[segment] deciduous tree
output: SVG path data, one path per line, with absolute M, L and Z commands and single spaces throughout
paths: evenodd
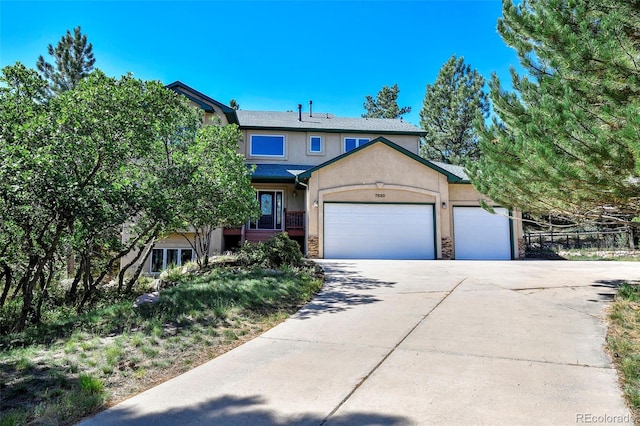
M 212 233 L 216 228 L 241 225 L 249 219 L 257 219 L 260 215 L 259 208 L 251 182 L 250 171 L 245 164 L 244 157 L 236 151 L 243 136 L 235 124 L 207 126 L 199 130 L 194 141 L 178 159 L 188 171 L 190 176 L 185 186 L 179 188 L 179 200 L 176 204 L 176 215 L 182 230 L 191 229 L 195 231 L 193 240 L 188 239 L 197 256 L 199 266 L 206 266 L 210 255 L 210 245 Z
M 144 82 L 128 76 L 118 79 L 110 78 L 96 70 L 72 89 L 46 101 L 47 82 L 34 71 L 17 64 L 3 69 L 0 91 L 0 112 L 2 119 L 0 130 L 0 156 L 3 160 L 0 166 L 0 262 L 5 280 L 11 279 L 15 296 L 21 299 L 21 313 L 15 324 L 21 329 L 29 322 L 39 323 L 42 304 L 53 280 L 58 279 L 66 248 L 74 249 L 80 259 L 77 277 L 84 287 L 82 305 L 93 292 L 117 260 L 132 248 L 131 241 L 121 244 L 119 234 L 122 224 L 132 217 L 152 218 L 141 223 L 172 225 L 172 218 L 167 216 L 163 189 L 172 184 L 172 169 L 165 160 L 170 147 L 188 143 L 179 139 L 181 134 L 194 134 L 201 122 L 199 113 L 175 93 L 166 89 L 158 82 Z

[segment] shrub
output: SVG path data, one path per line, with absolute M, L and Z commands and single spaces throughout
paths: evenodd
M 632 285 L 625 282 L 619 289 L 618 293 L 620 297 L 624 299 L 632 302 L 636 302 L 640 300 L 640 287 L 636 285 Z
M 184 275 L 181 267 L 175 266 L 165 270 L 161 273 L 159 277 L 162 281 L 174 283 L 179 283 Z
M 248 266 L 257 266 L 265 268 L 275 268 L 285 266 L 297 266 L 302 264 L 303 256 L 300 250 L 298 243 L 290 239 L 287 233 L 283 232 L 271 238 L 267 242 L 252 243 L 248 242 L 243 245 L 238 255 L 238 259 L 241 264 Z
M 87 374 L 80 374 L 79 379 L 80 388 L 85 392 L 89 394 L 97 394 L 102 392 L 104 388 L 103 382 L 99 379 Z

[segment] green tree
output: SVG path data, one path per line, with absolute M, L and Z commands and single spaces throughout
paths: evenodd
M 521 76 L 512 70 L 513 92 L 504 91 L 499 80 L 495 75 L 490 84 L 492 101 L 496 116 L 490 125 L 479 122 L 482 156 L 479 162 L 471 167 L 471 179 L 478 189 L 499 203 L 537 213 L 545 213 L 577 219 L 626 222 L 639 216 L 640 170 L 640 114 L 640 37 L 640 2 L 616 0 L 593 2 L 586 0 L 529 0 L 515 5 L 508 1 L 503 3 L 503 16 L 498 23 L 498 30 L 506 43 L 517 50 L 522 65 L 529 75 Z
M 383 86 L 381 90 L 377 94 L 375 99 L 367 94 L 363 107 L 367 112 L 361 116 L 364 118 L 381 118 L 396 119 L 401 118 L 401 116 L 411 111 L 411 107 L 406 106 L 401 108 L 398 107 L 397 100 L 399 92 L 398 84 L 395 84 L 391 87 Z
M 157 82 L 144 82 L 127 76 L 117 80 L 96 71 L 80 82 L 76 87 L 46 101 L 47 82 L 35 71 L 18 64 L 3 68 L 0 90 L 0 157 L 4 159 L 0 165 L 0 272 L 5 281 L 3 304 L 11 287 L 14 291 L 11 297 L 21 302 L 21 312 L 15 326 L 20 329 L 30 322 L 38 323 L 51 286 L 60 275 L 66 250 L 72 249 L 80 260 L 74 284 L 83 283 L 83 294 L 79 308 L 87 301 L 119 259 L 141 241 L 149 241 L 148 236 L 174 224 L 168 206 L 172 200 L 164 196 L 164 189 L 173 184 L 176 173 L 166 160 L 169 151 L 188 145 L 201 122 L 201 114 L 183 99 Z M 119 237 L 121 226 L 132 217 L 140 218 L 138 231 L 123 245 Z
M 192 240 L 184 233 L 195 252 L 199 266 L 206 266 L 210 255 L 210 245 L 213 232 L 216 228 L 241 225 L 249 219 L 256 220 L 260 215 L 259 207 L 251 181 L 250 172 L 245 163 L 243 155 L 238 154 L 238 147 L 242 139 L 242 134 L 235 124 L 206 126 L 198 131 L 195 140 L 178 160 L 189 170 L 190 177 L 186 185 L 177 190 L 176 215 L 179 221 L 178 229 L 194 229 L 194 239 Z
M 453 55 L 442 67 L 433 85 L 427 84 L 420 117 L 421 126 L 427 134 L 424 138 L 421 147 L 421 156 L 428 159 L 459 165 L 463 165 L 469 160 L 473 160 L 479 158 L 478 137 L 474 127 L 474 120 L 479 116 L 486 118 L 489 111 L 489 105 L 486 93 L 482 90 L 486 81 L 479 73 L 464 62 L 464 58 Z
M 47 62 L 42 55 L 38 57 L 37 67 L 44 77 L 49 83 L 50 96 L 75 88 L 79 82 L 89 74 L 93 69 L 95 62 L 91 43 L 87 43 L 87 36 L 81 33 L 81 27 L 79 26 L 73 29 L 73 36 L 69 30 L 62 37 L 55 48 L 50 43 L 48 46 L 48 54 L 54 58 L 54 64 Z
M 239 110 L 240 106 L 236 100 L 235 99 L 231 99 L 229 103 L 229 106 L 234 110 Z

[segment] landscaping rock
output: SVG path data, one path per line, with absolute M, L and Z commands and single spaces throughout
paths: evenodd
M 160 293 L 157 291 L 149 293 L 146 293 L 142 295 L 137 298 L 136 299 L 133 304 L 133 307 L 136 308 L 144 304 L 153 304 L 157 303 L 160 299 Z

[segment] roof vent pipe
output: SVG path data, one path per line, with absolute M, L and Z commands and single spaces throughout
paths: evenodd
M 313 102 L 311 99 L 309 102 L 309 116 L 312 117 L 312 106 Z
M 301 121 L 302 121 L 302 104 L 298 104 L 298 116 L 299 116 L 298 120 Z

